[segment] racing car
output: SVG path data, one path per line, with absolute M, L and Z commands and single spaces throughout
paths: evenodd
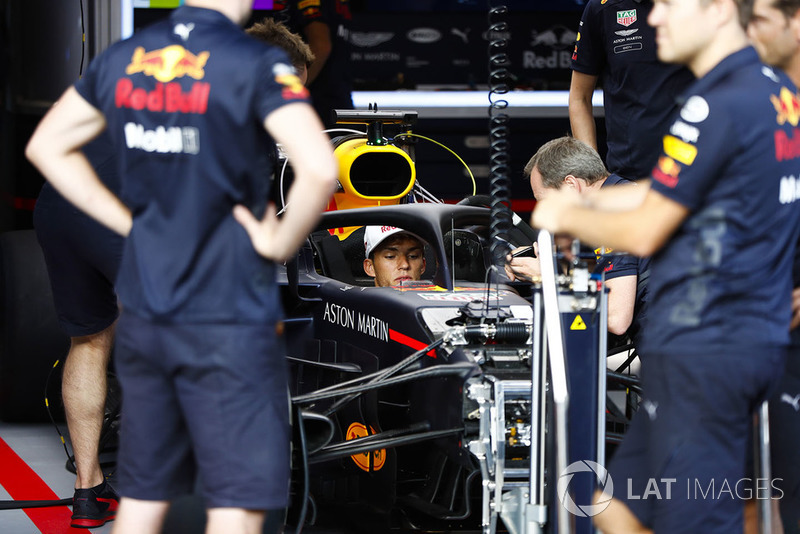
M 334 523 L 356 530 L 383 532 L 393 529 L 431 531 L 470 530 L 528 532 L 526 524 L 553 525 L 555 481 L 545 477 L 546 465 L 555 462 L 552 426 L 554 415 L 548 375 L 541 348 L 543 316 L 530 299 L 539 302 L 538 290 L 529 284 L 514 287 L 492 267 L 489 208 L 435 203 L 419 203 L 334 211 L 324 214 L 318 229 L 281 273 L 288 358 L 292 368 L 292 399 L 303 434 L 298 462 L 308 464 L 295 470 L 295 520 L 319 524 Z M 390 225 L 410 231 L 426 241 L 427 279 L 379 288 L 363 271 L 363 225 Z M 532 230 L 524 226 L 511 233 L 510 247 L 531 243 Z M 536 519 L 524 513 L 531 501 L 531 486 L 539 493 Z M 597 306 L 602 293 L 587 291 L 581 298 Z M 596 398 L 600 385 L 596 369 L 588 384 Z M 340 239 L 336 229 L 357 227 L 346 239 Z M 597 368 L 598 344 L 592 344 L 588 353 Z M 600 315 L 586 315 L 588 323 L 599 325 Z M 599 427 L 595 422 L 591 447 L 598 442 Z M 589 309 L 585 301 L 573 310 Z

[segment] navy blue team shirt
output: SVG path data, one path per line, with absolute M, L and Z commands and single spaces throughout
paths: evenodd
M 330 128 L 336 126 L 331 117 L 333 109 L 352 109 L 352 76 L 347 37 L 348 30 L 347 26 L 352 17 L 348 0 L 274 0 L 275 9 L 288 9 L 290 30 L 303 36 L 303 29 L 313 22 L 322 22 L 328 26 L 332 45 L 331 53 L 319 74 L 308 86 L 312 99 L 312 104 L 325 125 Z
M 214 10 L 185 6 L 175 9 L 168 18 L 115 45 L 93 61 L 85 76 L 74 86 L 87 101 L 105 114 L 109 134 L 117 150 L 122 180 L 122 199 L 132 211 L 134 224 L 126 243 L 116 288 L 125 311 L 158 322 L 259 322 L 279 320 L 281 313 L 274 276 L 275 264 L 258 256 L 243 228 L 231 217 L 234 204 L 243 204 L 262 217 L 268 199 L 271 153 L 274 143 L 262 125 L 268 114 L 287 103 L 308 101 L 308 96 L 284 52 L 249 37 L 227 17 Z
M 652 174 L 652 189 L 685 206 L 691 213 L 662 250 L 653 259 L 649 288 L 650 302 L 645 346 L 660 351 L 690 350 L 751 351 L 788 345 L 793 252 L 800 230 L 800 141 L 800 107 L 794 86 L 785 74 L 762 64 L 753 48 L 748 47 L 727 57 L 687 90 L 685 103 L 676 115 L 662 143 L 664 149 Z
M 642 258 L 627 254 L 616 254 L 611 250 L 604 254 L 600 254 L 601 250 L 596 248 L 597 262 L 593 271 L 594 275 L 604 275 L 606 280 L 627 276 L 637 276 L 637 287 L 632 324 L 628 329 L 628 333 L 636 346 L 640 344 L 640 336 L 647 314 L 647 305 L 648 299 L 647 280 L 649 276 L 650 257 Z M 628 184 L 633 182 L 613 173 L 606 178 L 601 187 L 603 188 L 617 185 Z
M 572 70 L 585 74 L 600 77 L 603 90 L 607 144 L 606 164 L 610 171 L 632 180 L 648 176 L 659 153 L 661 135 L 666 128 L 675 109 L 675 99 L 695 78 L 685 67 L 665 64 L 658 60 L 655 39 L 655 29 L 646 23 L 653 4 L 651 0 L 590 0 L 585 7 L 580 24 L 578 38 L 572 58 Z

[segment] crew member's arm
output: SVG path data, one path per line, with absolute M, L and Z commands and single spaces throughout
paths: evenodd
M 800 287 L 798 287 L 793 289 L 792 294 L 792 321 L 791 319 L 790 329 L 797 328 L 800 324 Z
M 606 211 L 624 211 L 633 209 L 641 205 L 645 198 L 650 187 L 650 179 L 643 179 L 636 182 L 625 184 L 620 184 L 613 187 L 604 187 L 594 191 L 583 193 L 584 205 L 591 208 Z
M 550 193 L 545 199 L 538 201 L 531 218 L 531 223 L 534 227 L 548 230 L 553 233 L 566 233 L 595 246 L 603 246 L 622 251 L 628 252 L 640 257 L 650 256 L 664 245 L 669 238 L 689 214 L 688 208 L 649 188 L 640 205 L 632 209 L 623 211 L 603 211 L 584 206 L 580 194 L 568 187 Z
M 319 21 L 314 21 L 303 27 L 303 32 L 307 43 L 311 49 L 315 58 L 308 70 L 308 76 L 307 85 L 310 85 L 317 77 L 330 56 L 333 47 L 330 27 L 325 22 Z
M 597 150 L 596 125 L 593 114 L 592 99 L 598 77 L 573 70 L 572 72 L 568 103 L 570 123 L 573 137 L 587 144 Z
M 132 219 L 130 211 L 98 178 L 94 170 L 80 149 L 98 135 L 107 125 L 101 112 L 88 103 L 75 89 L 70 87 L 40 122 L 26 148 L 26 156 L 59 193 L 77 207 L 112 230 L 124 236 L 129 235 Z
M 257 252 L 267 258 L 281 262 L 293 255 L 315 225 L 333 193 L 338 173 L 338 169 L 329 139 L 323 132 L 323 125 L 309 104 L 297 102 L 282 106 L 269 114 L 264 121 L 265 127 L 275 140 L 282 145 L 292 166 L 295 177 L 287 199 L 287 209 L 279 220 L 274 205 L 270 205 L 263 219 L 259 222 L 245 206 L 235 206 L 234 216 L 246 229 Z
M 616 335 L 624 335 L 632 323 L 636 297 L 637 283 L 637 275 L 621 276 L 606 281 L 606 286 L 609 290 L 607 307 L 608 311 L 607 322 L 608 331 Z

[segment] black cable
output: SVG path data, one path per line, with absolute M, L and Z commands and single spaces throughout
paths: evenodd
M 500 19 L 509 12 L 505 5 L 492 6 L 492 0 L 489 0 L 488 25 L 489 45 L 488 49 L 489 121 L 489 138 L 490 144 L 489 165 L 491 209 L 490 238 L 490 250 L 493 264 L 499 268 L 504 265 L 506 255 L 509 251 L 507 246 L 508 232 L 512 225 L 509 194 L 510 185 L 509 172 L 509 115 L 503 111 L 508 107 L 508 101 L 499 97 L 509 92 L 510 71 L 508 69 L 510 62 L 507 54 L 508 40 L 504 35 L 508 33 L 508 23 Z
M 79 0 L 81 16 L 81 58 L 79 70 L 79 78 L 82 77 L 85 56 L 86 36 L 85 29 L 84 14 L 83 1 Z
M 49 372 L 46 380 L 45 389 L 45 407 L 50 420 L 59 436 L 61 442 L 67 457 L 68 468 L 70 465 L 73 473 L 76 472 L 76 467 L 74 461 L 74 456 L 69 453 L 64 436 L 59 427 L 52 414 L 49 401 L 48 394 L 50 386 L 50 382 L 54 371 L 60 363 L 60 360 L 56 360 Z
M 0 510 L 20 509 L 29 508 L 37 508 L 57 506 L 68 506 L 73 504 L 73 498 L 65 498 L 67 499 L 53 500 L 40 500 L 18 501 L 10 500 L 12 501 L 0 501 Z
M 301 534 L 307 512 L 309 495 L 309 487 L 310 483 L 309 478 L 308 452 L 305 431 L 302 416 L 302 410 L 300 406 L 296 406 L 296 414 L 300 440 L 300 453 L 302 461 L 303 476 L 302 503 L 295 530 L 295 534 Z

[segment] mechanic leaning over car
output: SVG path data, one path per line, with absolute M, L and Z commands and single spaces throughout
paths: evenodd
M 782 494 L 777 501 L 785 534 L 800 534 L 800 439 L 800 254 L 796 253 L 793 269 L 794 289 L 792 293 L 792 328 L 784 375 L 775 393 L 770 400 L 769 411 L 771 437 L 770 442 L 773 462 L 772 477 L 782 480 L 780 487 Z M 800 0 L 755 0 L 753 16 L 748 27 L 748 33 L 762 60 L 766 63 L 784 70 L 796 85 L 800 82 Z
M 267 510 L 285 508 L 288 498 L 290 434 L 288 416 L 287 373 L 283 348 L 279 292 L 275 280 L 275 262 L 288 259 L 313 227 L 333 191 L 337 168 L 328 139 L 285 53 L 246 36 L 239 26 L 250 15 L 251 0 L 188 0 L 167 18 L 110 47 L 93 61 L 85 76 L 67 91 L 42 120 L 27 146 L 26 155 L 61 194 L 81 209 L 127 239 L 116 284 L 122 310 L 117 329 L 116 369 L 124 394 L 118 463 L 120 502 L 114 533 L 159 533 L 170 500 L 193 489 L 195 458 L 208 513 L 207 532 L 259 533 Z M 125 204 L 104 187 L 79 149 L 107 128 L 119 157 Z M 267 200 L 270 144 L 280 141 L 294 167 L 295 177 L 288 199 L 288 209 L 280 220 Z
M 602 532 L 741 533 L 743 501 L 719 489 L 733 488 L 745 478 L 746 449 L 753 411 L 773 390 L 783 371 L 791 318 L 792 262 L 800 228 L 797 179 L 800 152 L 792 149 L 800 106 L 794 85 L 785 74 L 761 64 L 745 33 L 754 0 L 658 0 L 647 21 L 656 28 L 659 59 L 686 65 L 699 79 L 684 92 L 683 104 L 662 139 L 662 152 L 648 182 L 632 187 L 607 188 L 590 198 L 565 187 L 537 203 L 531 224 L 556 233 L 567 233 L 590 243 L 652 257 L 647 324 L 643 333 L 643 400 L 608 470 L 614 483 L 628 490 L 615 492 L 609 506 L 594 519 Z M 646 490 L 658 486 L 663 497 L 670 483 L 671 498 L 642 498 Z M 695 490 L 713 485 L 717 489 L 705 498 Z
M 424 253 L 425 243 L 415 235 L 400 228 L 389 226 L 366 226 L 364 235 L 365 249 L 365 258 L 363 262 L 363 267 L 366 274 L 374 278 L 375 287 L 386 287 L 399 285 L 404 282 L 420 280 L 426 268 L 426 261 Z
M 589 195 L 601 188 L 621 184 L 628 184 L 634 188 L 636 184 L 615 174 L 609 174 L 598 153 L 590 146 L 574 138 L 565 136 L 547 142 L 534 154 L 524 168 L 524 174 L 529 178 L 532 191 L 537 201 L 546 198 L 551 192 L 567 187 L 582 195 Z M 627 333 L 633 341 L 635 346 L 639 346 L 641 327 L 646 316 L 647 292 L 646 279 L 649 275 L 649 259 L 622 254 L 613 254 L 600 248 L 595 251 L 598 259 L 593 274 L 604 275 L 608 289 L 608 331 L 616 336 L 623 336 Z M 509 256 L 506 266 L 506 273 L 512 281 L 518 279 L 530 280 L 541 276 L 538 258 Z

